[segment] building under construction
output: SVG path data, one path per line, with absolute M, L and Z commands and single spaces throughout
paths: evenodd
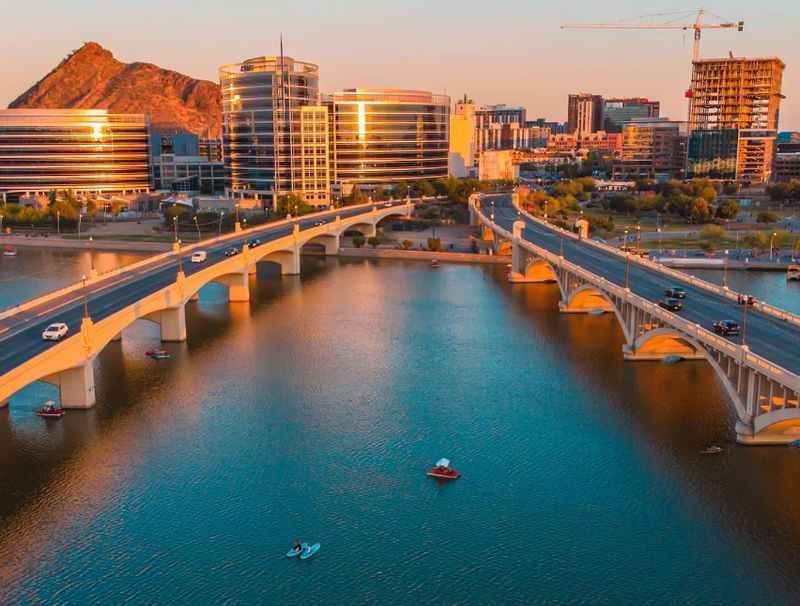
M 761 58 L 753 59 L 732 57 L 723 59 L 706 59 L 694 61 L 691 88 L 687 93 L 690 100 L 687 176 L 737 180 L 742 182 L 759 183 L 767 181 L 770 176 L 778 125 L 782 78 L 784 64 L 779 58 Z

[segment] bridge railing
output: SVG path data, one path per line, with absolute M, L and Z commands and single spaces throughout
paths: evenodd
M 87 277 L 85 287 L 91 287 L 118 276 L 151 266 L 156 267 L 160 262 L 177 257 L 178 253 L 182 256 L 192 251 L 242 237 L 244 233 L 254 235 L 266 230 L 290 225 L 299 219 L 305 219 L 333 215 L 341 212 L 359 209 L 369 210 L 382 207 L 374 201 L 362 204 L 333 209 L 263 224 L 239 231 L 230 232 L 222 235 L 182 246 L 179 251 L 172 250 L 156 255 L 92 276 Z M 43 295 L 28 300 L 8 308 L 0 312 L 0 321 L 80 290 L 84 288 L 84 282 L 80 281 Z M 392 200 L 394 207 L 411 202 L 425 201 L 426 197 Z
M 717 285 L 702 279 L 653 261 L 636 256 L 631 256 L 631 261 L 642 266 L 669 276 L 674 279 L 708 291 L 734 302 L 738 302 L 738 298 L 746 295 L 722 286 Z M 763 313 L 800 327 L 800 316 L 773 306 L 763 301 L 754 299 L 754 308 Z M 579 241 L 579 236 L 573 232 L 551 224 L 538 217 L 533 216 L 520 206 L 516 205 L 517 209 L 529 219 L 547 228 Z M 626 254 L 617 248 L 590 238 L 582 241 L 594 247 L 623 258 Z
M 691 322 L 608 280 L 529 241 L 522 239 L 519 244 L 525 249 L 546 260 L 555 267 L 564 268 L 591 284 L 622 299 L 632 303 L 665 323 L 693 338 L 698 342 L 724 352 L 783 385 L 789 386 L 796 392 L 800 391 L 800 376 L 750 351 L 748 347 L 736 344 L 695 323 Z M 512 239 L 512 234 L 498 225 L 483 213 L 480 208 L 475 208 L 482 221 L 493 230 L 505 238 Z M 550 226 L 548 226 L 576 238 L 576 234 Z

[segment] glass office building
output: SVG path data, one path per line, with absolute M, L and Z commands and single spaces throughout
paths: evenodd
M 223 109 L 223 143 L 227 195 L 235 197 L 261 198 L 273 206 L 279 196 L 290 193 L 301 195 L 309 204 L 324 205 L 329 203 L 330 178 L 329 169 L 329 137 L 327 108 L 319 104 L 319 73 L 316 65 L 281 56 L 266 56 L 247 60 L 242 63 L 223 66 L 219 71 Z
M 144 114 L 117 114 L 102 110 L 0 109 L 0 192 L 7 200 L 26 194 L 46 193 L 53 190 L 71 190 L 77 194 L 88 193 L 128 193 L 148 191 L 150 186 L 149 149 L 149 121 Z
M 422 91 L 390 89 L 347 89 L 333 94 L 331 103 L 333 140 L 332 153 L 333 181 L 345 189 L 351 185 L 364 186 L 394 183 L 400 181 L 446 178 L 448 174 L 450 98 Z

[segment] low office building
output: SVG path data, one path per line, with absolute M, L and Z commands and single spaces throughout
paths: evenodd
M 781 182 L 796 180 L 800 180 L 800 151 L 796 152 L 782 153 L 776 153 L 772 177 L 774 181 Z
M 684 170 L 686 137 L 681 131 L 682 123 L 663 118 L 653 120 L 643 119 L 633 120 L 625 124 L 622 131 L 622 150 L 613 165 L 613 176 L 614 180 L 645 179 L 657 179 L 682 178 Z
M 143 114 L 117 114 L 102 110 L 0 109 L 0 192 L 4 199 L 13 199 L 26 194 L 45 193 L 54 190 L 72 190 L 76 195 L 86 194 L 147 192 L 150 187 L 150 174 L 148 149 L 149 119 Z
M 343 192 L 355 186 L 363 187 L 407 181 L 447 178 L 449 154 L 449 123 L 450 97 L 423 91 L 391 89 L 346 89 L 333 94 L 331 102 L 332 112 L 332 180 Z
M 201 141 L 195 134 L 186 132 L 176 132 L 168 134 L 155 134 L 151 136 L 150 147 L 151 159 L 152 187 L 156 190 L 189 193 L 212 194 L 225 192 L 225 176 L 224 165 L 221 161 L 213 161 L 207 156 L 208 148 L 201 150 Z
M 479 158 L 479 166 L 478 175 L 480 180 L 509 180 L 514 181 L 519 178 L 519 164 L 515 163 L 515 159 L 514 152 L 510 150 L 496 150 L 492 151 L 484 151 Z

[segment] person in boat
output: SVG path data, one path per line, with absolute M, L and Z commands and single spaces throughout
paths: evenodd
M 295 539 L 293 546 L 293 551 L 298 552 L 302 551 L 302 545 L 298 539 Z

